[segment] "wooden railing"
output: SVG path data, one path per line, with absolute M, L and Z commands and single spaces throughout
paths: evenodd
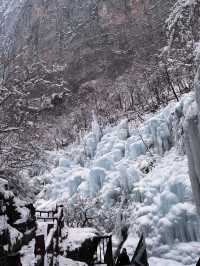
M 54 215 L 55 215 L 57 211 L 56 210 L 54 211 L 55 210 L 48 211 L 36 210 L 36 218 L 38 219 L 39 218 L 43 218 L 44 217 L 43 214 L 47 214 L 47 217 L 50 218 L 54 217 Z M 37 215 L 38 213 L 39 215 L 40 216 Z
M 64 226 L 64 221 L 63 206 L 57 206 L 55 212 L 54 210 L 48 211 L 42 211 L 40 210 L 36 211 L 36 219 L 39 221 L 37 222 L 41 221 L 47 222 L 47 236 L 45 240 L 45 234 L 36 235 L 35 240 L 35 257 L 38 258 L 38 262 L 36 262 L 35 266 L 43 266 L 45 257 L 46 256 L 48 257 L 49 265 L 53 265 L 54 261 L 60 252 L 59 248 L 59 244 L 62 240 L 62 229 Z M 39 222 L 38 224 L 40 227 Z
M 108 236 L 102 236 L 96 237 L 98 240 L 99 244 L 98 244 L 96 252 L 94 257 L 95 257 L 94 265 L 99 264 L 97 265 L 101 265 L 114 266 L 114 262 L 112 248 L 112 236 L 110 235 Z

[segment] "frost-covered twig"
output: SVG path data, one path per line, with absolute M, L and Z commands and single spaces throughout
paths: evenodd
M 149 147 L 147 143 L 145 141 L 141 133 L 140 132 L 139 128 L 136 126 L 135 125 L 136 131 L 137 129 L 138 134 L 146 148 L 146 149 L 149 153 L 151 157 L 152 156 L 153 158 L 153 156 L 152 152 L 151 152 Z

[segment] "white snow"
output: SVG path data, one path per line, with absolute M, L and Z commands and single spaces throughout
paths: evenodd
M 75 250 L 76 248 L 80 248 L 83 242 L 87 239 L 91 239 L 97 236 L 97 232 L 95 229 L 91 228 L 68 228 L 67 231 L 67 237 L 62 244 L 64 250 L 68 250 L 68 248 L 71 250 Z
M 33 239 L 28 245 L 24 246 L 23 247 L 20 252 L 21 256 L 21 260 L 22 266 L 34 266 L 35 264 L 35 256 L 34 251 L 35 243 L 35 239 Z
M 29 245 L 23 247 L 23 249 L 21 251 L 21 260 L 22 266 L 33 266 L 35 265 L 35 261 L 34 248 L 35 242 L 33 239 L 29 244 Z M 63 266 L 88 266 L 84 263 L 65 258 L 61 256 L 58 256 L 58 265 Z M 46 257 L 45 259 L 47 259 Z M 48 263 L 47 265 L 49 265 Z
M 59 256 L 59 265 L 64 266 L 87 266 L 85 263 L 74 261 L 70 259 L 67 259 L 61 256 Z
M 55 230 L 53 227 L 49 232 L 45 241 L 45 249 L 47 250 L 49 247 L 53 238 L 54 232 L 55 234 Z
M 149 260 L 149 266 L 162 266 L 160 265 L 165 266 L 182 266 L 182 264 L 181 263 L 170 260 L 169 260 L 158 258 L 151 257 Z
M 28 208 L 18 205 L 17 206 L 17 210 L 21 217 L 21 218 L 16 221 L 15 224 L 25 223 L 28 219 L 30 215 L 30 210 Z
M 79 145 L 75 144 L 71 145 L 65 150 L 50 154 L 53 166 L 51 172 L 37 178 L 45 180 L 46 184 L 43 190 L 38 197 L 36 204 L 43 208 L 53 206 L 56 202 L 63 203 L 73 203 L 77 195 L 90 199 L 97 198 L 102 204 L 96 212 L 110 213 L 110 216 L 114 215 L 115 228 L 114 233 L 119 234 L 120 228 L 125 224 L 129 227 L 127 240 L 124 245 L 132 256 L 141 232 L 145 234 L 148 252 L 151 259 L 151 265 L 158 265 L 160 260 L 162 265 L 193 265 L 197 261 L 199 246 L 194 244 L 191 251 L 191 244 L 200 240 L 200 224 L 194 204 L 188 172 L 188 165 L 185 153 L 183 129 L 184 123 L 188 110 L 193 110 L 194 94 L 190 93 L 183 96 L 180 102 L 172 102 L 166 107 L 140 125 L 128 124 L 127 120 L 123 120 L 115 127 L 108 126 L 101 130 L 95 117 L 91 132 L 87 134 Z M 124 208 L 122 203 L 126 201 L 126 207 Z M 75 235 L 79 237 L 77 231 Z
M 6 215 L 1 215 L 0 218 L 0 232 L 8 228 L 7 219 L 8 219 Z
M 19 231 L 12 227 L 8 225 L 10 240 L 12 247 L 15 243 L 16 245 L 17 240 L 20 240 L 22 237 L 22 233 L 19 232 Z

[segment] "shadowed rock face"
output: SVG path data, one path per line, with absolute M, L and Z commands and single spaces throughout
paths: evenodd
M 66 64 L 65 77 L 75 89 L 79 88 L 81 84 L 91 80 L 95 80 L 101 77 L 113 80 L 122 74 L 132 65 L 134 60 L 144 63 L 148 62 L 153 54 L 164 44 L 163 23 L 167 16 L 170 7 L 173 1 L 155 0 L 142 1 L 134 0 L 78 0 L 74 1 L 68 0 L 26 0 L 17 5 L 15 9 L 11 12 L 12 16 L 15 14 L 14 27 L 10 15 L 5 27 L 13 29 L 9 31 L 14 42 L 13 47 L 15 51 L 22 53 L 25 60 L 30 63 L 37 61 L 39 59 L 46 61 L 48 65 L 52 65 L 53 63 Z
M 164 22 L 167 17 L 174 0 L 53 0 L 4 0 L 4 5 L 0 14 L 0 30 L 8 36 L 5 43 L 0 40 L 0 49 L 2 43 L 14 58 L 6 67 L 6 71 L 1 65 L 0 73 L 5 74 L 5 82 L 7 87 L 18 86 L 27 94 L 27 100 L 31 108 L 31 112 L 35 108 L 42 110 L 38 115 L 40 122 L 40 131 L 45 135 L 46 129 L 41 126 L 46 122 L 46 128 L 51 127 L 53 136 L 54 129 L 58 127 L 61 132 L 62 138 L 71 140 L 80 130 L 85 129 L 90 125 L 91 110 L 95 110 L 102 123 L 112 123 L 119 117 L 124 110 L 120 96 L 121 82 L 118 86 L 117 78 L 123 76 L 130 85 L 135 83 L 138 91 L 141 87 L 137 79 L 144 80 L 144 68 L 151 68 L 154 56 L 165 43 L 165 37 Z M 52 103 L 52 95 L 56 93 L 64 95 L 66 102 L 49 110 L 49 103 Z M 42 69 L 35 72 L 33 65 L 42 65 Z M 142 102 L 137 92 L 138 103 Z M 0 34 L 3 40 L 5 34 Z M 126 98 L 130 97 L 128 92 Z M 64 119 L 65 123 L 60 121 Z

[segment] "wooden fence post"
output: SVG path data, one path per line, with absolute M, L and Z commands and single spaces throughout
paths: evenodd
M 104 257 L 104 261 L 107 265 L 108 266 L 113 266 L 114 264 L 113 258 L 112 245 L 112 236 L 109 236 L 108 239 L 106 253 Z
M 20 253 L 16 253 L 14 254 L 13 254 L 9 256 L 7 256 L 7 264 L 4 265 L 7 265 L 17 266 L 21 265 L 21 262 Z
M 53 241 L 51 241 L 50 246 L 48 248 L 48 253 L 53 254 L 54 247 L 53 246 Z M 54 228 L 54 224 L 48 224 L 47 229 L 47 235 L 48 235 L 51 229 Z
M 45 244 L 44 235 L 37 235 L 35 238 L 35 248 L 34 252 L 35 256 L 36 257 L 40 256 L 41 260 L 40 258 L 39 261 L 37 261 L 36 265 L 39 266 L 44 266 L 44 262 L 45 250 Z

